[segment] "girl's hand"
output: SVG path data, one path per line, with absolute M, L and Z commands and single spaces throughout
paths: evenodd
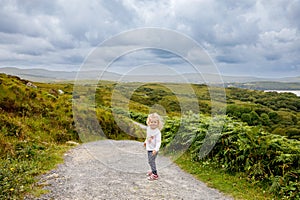
M 143 146 L 146 147 L 146 142 L 144 142 Z
M 152 155 L 156 155 L 157 152 L 154 150 L 152 151 Z

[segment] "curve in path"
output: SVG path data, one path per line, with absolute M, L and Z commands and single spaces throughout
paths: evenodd
M 158 199 L 184 199 L 189 200 L 193 199 L 202 200 L 227 200 L 232 199 L 216 190 L 208 187 L 203 183 L 197 180 L 189 174 L 183 171 L 164 156 L 158 155 L 157 160 L 157 167 L 160 175 L 160 179 L 156 181 L 148 181 L 146 175 L 148 168 L 146 153 L 141 142 L 133 141 L 126 141 L 103 140 L 95 142 L 83 144 L 69 151 L 65 156 L 65 162 L 50 172 L 42 176 L 39 184 L 50 192 L 36 199 L 78 200 L 123 199 L 133 200 L 136 199 L 149 199 L 147 200 Z

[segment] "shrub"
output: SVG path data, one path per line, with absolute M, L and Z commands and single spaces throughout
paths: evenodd
M 281 198 L 298 199 L 300 191 L 299 173 L 300 163 L 300 142 L 295 140 L 291 140 L 279 135 L 276 135 L 264 132 L 258 127 L 247 126 L 243 123 L 234 121 L 230 118 L 226 117 L 215 121 L 208 117 L 202 115 L 198 116 L 194 114 L 190 114 L 180 119 L 176 118 L 167 120 L 163 134 L 163 146 L 175 145 L 177 147 L 184 146 L 187 141 L 189 144 L 189 151 L 195 161 L 199 161 L 200 157 L 201 149 L 210 126 L 217 126 L 220 121 L 224 120 L 224 124 L 222 132 L 216 144 L 210 153 L 203 159 L 212 161 L 218 166 L 225 169 L 230 173 L 241 172 L 247 175 L 248 179 L 254 183 L 262 186 L 268 188 L 269 192 L 274 193 Z

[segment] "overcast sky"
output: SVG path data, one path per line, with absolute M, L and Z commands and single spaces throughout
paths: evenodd
M 227 75 L 236 75 L 266 77 L 300 76 L 300 0 L 245 0 L 241 1 L 231 0 L 224 1 L 210 0 L 156 0 L 150 1 L 140 0 L 39 0 L 0 0 L 0 67 L 41 68 L 52 70 L 61 70 L 72 71 L 77 70 L 96 47 L 103 42 L 123 32 L 137 28 L 150 27 L 162 28 L 176 31 L 198 42 L 210 56 L 222 74 Z M 153 62 L 164 65 L 182 65 L 181 72 L 186 64 L 182 60 L 171 53 L 159 50 L 140 50 L 124 56 L 117 61 L 118 65 L 114 70 L 122 72 L 122 67 L 136 65 L 136 59 L 142 59 L 141 65 Z M 128 39 L 127 43 L 120 43 L 110 50 L 136 42 L 142 35 Z

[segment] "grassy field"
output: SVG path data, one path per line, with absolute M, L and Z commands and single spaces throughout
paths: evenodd
M 113 82 L 100 82 L 94 91 L 95 86 L 87 84 L 78 85 L 75 91 L 73 83 L 34 83 L 30 86 L 27 85 L 28 81 L 11 76 L 0 74 L 0 176 L 0 199 L 19 199 L 28 193 L 38 195 L 45 192 L 35 185 L 36 177 L 55 167 L 58 163 L 62 163 L 62 154 L 72 147 L 67 145 L 67 141 L 83 142 L 92 141 L 100 138 L 140 140 L 143 134 L 136 126 L 132 124 L 131 119 L 144 124 L 149 111 L 163 112 L 174 126 L 173 118 L 182 117 L 182 110 L 192 110 L 209 117 L 212 105 L 208 88 L 204 85 L 162 84 L 149 84 L 131 83 L 117 84 Z M 273 163 L 274 169 L 284 169 L 284 173 L 289 172 L 284 178 L 279 177 L 273 177 L 279 194 L 284 198 L 297 199 L 296 193 L 300 190 L 298 178 L 292 179 L 298 176 L 297 166 L 300 166 L 298 152 L 300 148 L 297 142 L 300 135 L 300 105 L 299 97 L 289 94 L 265 93 L 261 91 L 247 90 L 235 88 L 227 88 L 225 103 L 222 98 L 215 106 L 222 108 L 226 105 L 226 113 L 232 119 L 231 125 L 238 123 L 244 123 L 244 127 L 256 127 L 262 131 L 258 132 L 252 131 L 255 139 L 243 140 L 237 139 L 241 136 L 247 137 L 242 130 L 236 129 L 229 139 L 235 138 L 235 143 L 222 144 L 220 148 L 230 149 L 230 156 L 234 156 L 236 151 L 235 146 L 243 141 L 247 143 L 245 151 L 259 149 L 255 142 L 266 141 L 266 146 L 270 138 L 274 141 L 281 142 L 286 149 L 282 149 L 271 145 L 270 148 L 275 148 L 270 153 L 283 152 L 277 155 L 280 160 Z M 176 161 L 179 166 L 214 187 L 239 199 L 273 199 L 269 191 L 270 187 L 262 178 L 254 173 L 256 164 L 244 171 L 229 165 L 223 168 L 211 161 L 206 160 L 200 161 L 193 158 L 187 154 Z M 176 130 L 176 126 L 162 132 L 170 138 L 165 138 L 165 146 Z M 200 139 L 193 142 L 188 152 L 192 152 L 199 147 Z M 98 124 L 101 125 L 104 135 L 93 135 Z M 120 128 L 115 121 L 115 117 L 120 118 L 126 130 Z M 195 134 L 204 133 L 206 130 L 203 125 Z M 219 154 L 218 158 L 226 160 L 226 155 Z M 294 141 L 293 148 L 289 147 L 289 140 Z M 186 127 L 187 134 L 194 132 Z M 264 136 L 262 132 L 268 133 L 272 137 Z M 245 153 L 245 162 L 248 156 L 254 156 Z M 195 99 L 198 107 L 194 107 Z M 223 88 L 213 88 L 217 91 Z M 73 106 L 76 101 L 79 106 Z M 268 178 L 273 178 L 268 173 Z M 255 178 L 249 180 L 249 176 Z

